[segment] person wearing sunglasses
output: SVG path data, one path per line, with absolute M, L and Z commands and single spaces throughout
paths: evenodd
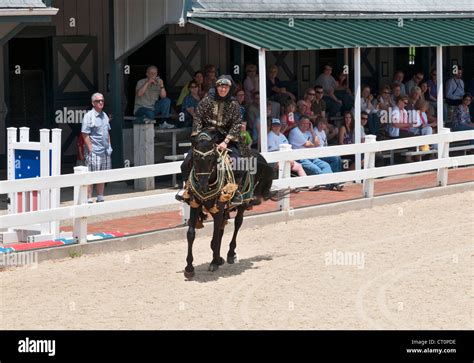
M 405 84 L 406 92 L 407 95 L 409 95 L 414 87 L 419 86 L 420 82 L 423 80 L 424 76 L 423 72 L 419 71 L 418 71 L 413 75 L 412 79 Z
M 112 150 L 109 130 L 111 129 L 107 114 L 103 111 L 104 105 L 104 96 L 100 93 L 94 93 L 91 98 L 93 108 L 86 113 L 82 121 L 82 126 L 81 130 L 84 140 L 85 163 L 89 171 L 94 171 L 107 170 L 111 169 L 111 156 Z M 96 184 L 97 196 L 97 202 L 104 202 L 104 183 Z M 88 190 L 88 202 L 92 204 L 93 185 L 89 185 Z

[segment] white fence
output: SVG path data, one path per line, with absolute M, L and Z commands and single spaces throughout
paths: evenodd
M 442 129 L 439 134 L 376 142 L 374 136 L 366 135 L 366 143 L 318 148 L 263 153 L 268 162 L 279 162 L 282 170 L 279 179 L 273 182 L 274 187 L 281 189 L 292 187 L 301 187 L 353 181 L 363 181 L 363 197 L 371 198 L 374 194 L 374 179 L 384 177 L 433 170 L 438 170 L 438 186 L 446 186 L 448 179 L 448 168 L 474 165 L 474 155 L 449 157 L 449 143 L 458 141 L 474 139 L 474 131 L 467 131 L 451 133 L 448 129 Z M 87 204 L 87 185 L 174 174 L 179 173 L 181 162 L 167 163 L 95 172 L 86 172 L 83 167 L 75 168 L 75 174 L 0 182 L 0 194 L 33 190 L 40 190 L 69 187 L 74 186 L 74 206 L 16 214 L 0 216 L 0 228 L 8 228 L 37 223 L 74 219 L 74 235 L 80 243 L 86 243 L 87 225 L 87 218 L 93 216 L 175 204 L 181 204 L 174 199 L 175 193 L 170 193 L 90 204 Z M 352 154 L 365 154 L 364 169 L 337 173 L 294 178 L 290 178 L 289 160 L 294 160 L 332 156 L 350 155 Z M 419 146 L 428 144 L 438 144 L 438 159 L 391 166 L 374 167 L 375 152 Z M 280 202 L 280 209 L 287 210 L 290 206 L 290 195 Z M 183 214 L 183 223 L 186 218 L 186 210 Z

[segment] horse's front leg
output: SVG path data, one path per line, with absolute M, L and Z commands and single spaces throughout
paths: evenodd
M 192 264 L 193 260 L 192 248 L 195 237 L 195 229 L 201 207 L 196 208 L 191 208 L 190 211 L 189 227 L 187 232 L 188 250 L 187 259 L 186 257 L 187 264 L 185 268 L 184 274 L 186 278 L 191 278 L 195 276 L 194 268 Z
M 214 222 L 214 226 L 213 235 L 211 242 L 211 248 L 213 252 L 213 258 L 209 266 L 209 271 L 216 271 L 219 267 L 221 265 L 225 263 L 225 261 L 220 255 L 221 242 L 223 234 L 222 228 L 224 217 L 224 203 L 218 203 L 219 208 L 219 212 L 215 214 L 212 214 Z
M 232 239 L 229 246 L 229 250 L 227 254 L 227 263 L 232 264 L 236 262 L 237 260 L 237 256 L 235 252 L 236 246 L 236 240 L 238 232 L 242 225 L 243 221 L 243 216 L 245 211 L 245 207 L 243 206 L 239 206 L 238 209 L 237 213 L 234 219 L 234 231 Z

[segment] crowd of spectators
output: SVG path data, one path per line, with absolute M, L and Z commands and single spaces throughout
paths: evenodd
M 305 90 L 303 95 L 299 98 L 278 79 L 279 68 L 275 65 L 268 67 L 267 80 L 267 130 L 260 130 L 260 111 L 259 77 L 256 64 L 248 64 L 245 68 L 245 75 L 243 82 L 235 81 L 234 96 L 240 107 L 242 119 L 242 136 L 251 147 L 258 148 L 260 132 L 268 133 L 268 151 L 276 150 L 278 144 L 289 143 L 294 149 L 355 143 L 354 120 L 354 95 L 350 87 L 348 75 L 342 71 L 338 73 L 337 79 L 332 76 L 333 70 L 332 65 L 326 64 L 312 87 Z M 438 86 L 436 69 L 432 69 L 427 78 L 422 71 L 416 71 L 407 82 L 403 71 L 397 70 L 394 74 L 391 84 L 382 85 L 379 93 L 375 94 L 369 85 L 363 85 L 361 89 L 361 143 L 367 134 L 375 135 L 377 140 L 425 135 L 430 135 L 437 132 L 437 108 Z M 474 129 L 472 118 L 471 95 L 466 92 L 462 76 L 462 67 L 457 67 L 456 72 L 445 82 L 444 117 L 452 131 L 470 130 Z M 192 78 L 182 89 L 176 104 L 176 111 L 184 115 L 182 126 L 191 126 L 197 105 L 206 94 L 213 92 L 217 75 L 217 68 L 213 65 L 206 65 L 203 71 L 197 71 Z M 341 157 L 301 160 L 291 165 L 297 175 L 337 172 L 342 170 Z M 162 107 L 164 86 L 161 80 L 155 86 Z M 354 157 L 349 155 L 345 158 L 351 161 L 349 168 L 353 168 Z M 137 84 L 137 96 L 142 90 L 143 84 Z M 154 111 L 163 111 L 160 107 L 156 103 Z M 135 105 L 136 112 L 146 112 Z M 434 144 L 426 148 L 435 148 Z

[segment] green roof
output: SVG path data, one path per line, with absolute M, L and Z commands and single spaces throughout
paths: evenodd
M 189 18 L 190 22 L 207 29 L 256 48 L 261 48 L 271 51 L 333 49 L 364 47 L 396 47 L 451 46 L 474 45 L 474 18 L 455 18 L 403 19 L 403 27 L 398 19 L 295 19 L 292 27 L 289 18 L 281 19 L 206 18 Z

